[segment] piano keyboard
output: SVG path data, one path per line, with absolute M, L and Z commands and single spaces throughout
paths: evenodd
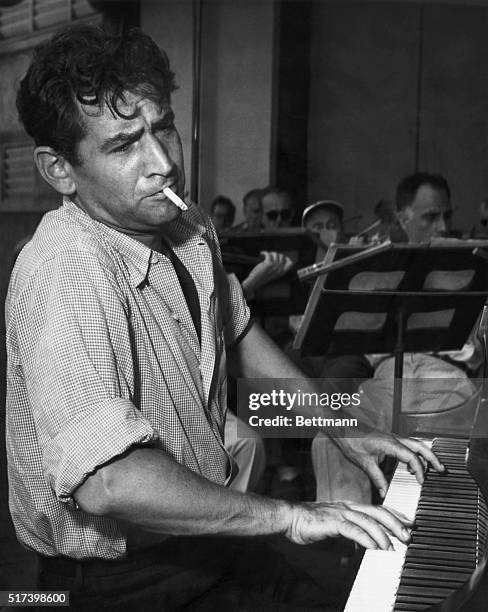
M 432 470 L 427 473 L 424 484 L 420 486 L 403 464 L 399 465 L 391 482 L 384 504 L 407 515 L 410 519 L 416 519 L 408 547 L 394 538 L 394 551 L 367 550 L 365 554 L 345 608 L 343 612 L 363 612 L 371 610 L 378 612 L 416 612 L 442 601 L 454 590 L 466 582 L 476 567 L 480 536 L 486 541 L 486 532 L 479 532 L 480 518 L 486 518 L 486 507 L 477 487 L 465 467 L 466 440 L 435 439 L 431 447 L 447 468 L 448 474 L 438 474 Z

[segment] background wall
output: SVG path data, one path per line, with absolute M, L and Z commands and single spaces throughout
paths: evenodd
M 241 199 L 245 192 L 254 187 L 264 186 L 269 182 L 271 139 L 271 120 L 274 10 L 277 4 L 272 0 L 204 0 L 202 7 L 202 64 L 199 201 L 206 208 L 217 194 L 224 194 L 231 198 L 237 206 L 240 220 Z M 188 189 L 191 181 L 191 136 L 193 77 L 192 1 L 186 0 L 159 2 L 151 0 L 141 2 L 141 25 L 168 54 L 180 88 L 174 95 L 173 104 L 184 150 Z
M 270 181 L 270 167 L 272 120 L 274 17 L 276 5 L 272 0 L 220 0 L 204 2 L 203 14 L 202 93 L 201 124 L 202 128 L 200 185 L 201 203 L 207 207 L 215 195 L 222 194 L 232 198 L 240 214 L 242 196 L 249 190 L 256 187 L 264 187 Z
M 187 188 L 189 188 L 191 179 L 191 137 L 192 115 L 193 80 L 192 74 L 193 68 L 193 13 L 191 0 L 162 0 L 144 0 L 141 4 L 141 12 L 140 19 L 142 29 L 148 33 L 168 55 L 172 69 L 176 74 L 176 80 L 179 88 L 173 95 L 173 105 L 176 117 L 176 123 L 182 142 L 184 153 L 187 182 Z
M 447 7 L 431 6 L 425 8 L 424 23 L 423 66 L 421 77 L 419 167 L 437 168 L 446 175 L 453 189 L 453 205 L 457 208 L 454 219 L 457 225 L 468 229 L 476 215 L 480 200 L 488 195 L 488 81 L 486 77 L 488 65 L 488 8 L 451 6 Z
M 0 56 L 0 74 L 1 82 L 0 109 L 0 132 L 20 129 L 15 106 L 15 96 L 16 88 L 20 75 L 23 75 L 27 69 L 30 53 L 21 53 L 19 54 L 12 54 L 4 56 Z
M 372 218 L 373 205 L 381 198 L 393 198 L 396 183 L 406 174 L 418 169 L 442 173 L 451 184 L 454 204 L 462 214 L 455 215 L 455 225 L 468 231 L 476 218 L 480 200 L 488 194 L 488 88 L 485 76 L 488 63 L 488 40 L 486 36 L 488 9 L 484 6 L 395 2 L 312 2 L 310 106 L 308 133 L 308 189 L 310 201 L 320 198 L 336 198 L 346 206 L 348 215 L 361 213 L 364 218 L 348 228 L 352 232 Z

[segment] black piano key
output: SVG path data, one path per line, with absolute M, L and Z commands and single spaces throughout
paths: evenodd
M 476 531 L 472 529 L 457 529 L 458 533 L 457 535 L 462 537 L 455 538 L 452 532 L 452 527 L 446 529 L 443 528 L 438 530 L 438 533 L 446 537 L 446 540 L 457 540 L 462 541 L 462 539 L 468 539 L 472 538 L 476 535 Z M 415 526 L 412 532 L 420 535 L 424 534 L 427 535 L 436 531 L 436 525 L 433 521 L 429 523 L 424 523 L 417 528 Z
M 466 555 L 462 558 L 458 558 L 458 555 L 446 555 L 445 557 L 439 556 L 434 559 L 426 553 L 424 554 L 412 554 L 407 556 L 405 560 L 405 564 L 421 564 L 425 563 L 456 567 L 463 568 L 473 569 L 476 563 L 476 556 L 474 553 L 470 555 Z
M 411 534 L 410 543 L 427 544 L 445 546 L 446 542 L 448 541 L 453 544 L 458 543 L 461 547 L 466 541 L 464 536 L 460 534 L 454 534 L 434 533 L 430 530 L 425 531 L 421 529 L 413 530 Z
M 485 503 L 481 508 L 478 488 L 465 468 L 466 441 L 441 441 L 435 440 L 433 446 L 433 450 L 447 469 L 448 474 L 440 474 L 428 469 L 422 489 L 398 590 L 394 611 L 407 611 L 414 612 L 440 602 L 454 590 L 469 580 L 476 566 L 476 546 L 481 538 L 488 539 L 488 513 Z
M 434 566 L 429 558 L 418 559 L 409 561 L 405 564 L 404 569 L 427 570 L 434 568 L 438 569 L 439 571 L 454 572 L 459 572 L 460 575 L 465 573 L 469 575 L 474 570 L 474 563 L 461 564 L 450 562 L 446 559 L 437 559 Z
M 405 597 L 409 597 L 414 601 L 425 601 L 429 600 L 433 601 L 447 597 L 451 593 L 453 589 L 448 586 L 442 588 L 440 587 L 433 587 L 427 583 L 425 586 L 416 585 L 414 586 L 404 585 L 402 583 L 398 590 L 397 599 L 403 598 L 405 602 Z
M 409 603 L 395 602 L 394 612 L 420 612 L 426 610 L 426 604 L 422 603 L 408 602 Z
M 458 559 L 458 555 L 451 555 L 447 554 L 443 556 L 440 554 L 434 558 L 426 553 L 422 554 L 413 554 L 406 557 L 405 562 L 412 564 L 421 564 L 425 563 L 434 564 L 445 566 L 451 566 L 461 568 L 473 569 L 476 563 L 476 556 L 474 553 L 468 556 L 467 555 L 462 558 Z M 442 551 L 437 551 L 438 553 L 442 553 Z
M 470 575 L 470 572 L 452 572 L 440 568 L 434 569 L 425 569 L 421 570 L 407 566 L 401 574 L 405 584 L 421 584 L 427 582 L 432 586 L 435 584 L 439 585 L 446 582 L 453 584 L 462 584 L 464 581 L 464 574 Z

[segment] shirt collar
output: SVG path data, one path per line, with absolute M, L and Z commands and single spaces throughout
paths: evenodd
M 151 249 L 135 239 L 104 224 L 93 219 L 70 199 L 64 195 L 63 200 L 63 207 L 85 225 L 89 225 L 109 239 L 110 245 L 118 251 L 127 264 L 131 280 L 137 288 L 147 277 L 150 265 L 157 262 L 162 254 Z M 193 205 L 185 215 L 179 217 L 169 225 L 166 237 L 170 243 L 181 244 L 194 238 L 203 236 L 206 230 L 201 213 L 197 206 Z

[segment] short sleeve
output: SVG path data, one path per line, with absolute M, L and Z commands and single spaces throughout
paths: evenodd
M 242 335 L 246 333 L 251 323 L 250 318 L 250 313 L 249 308 L 244 297 L 242 288 L 237 278 L 234 274 L 226 275 L 229 288 L 228 293 L 228 318 L 224 323 L 224 334 L 226 346 L 230 346 L 236 343 Z

